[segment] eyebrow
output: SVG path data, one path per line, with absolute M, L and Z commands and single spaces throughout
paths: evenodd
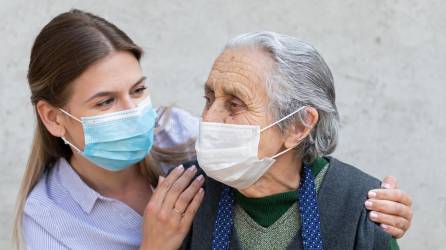
M 225 85 L 223 85 L 223 93 L 226 95 L 234 97 L 239 99 L 243 102 L 245 103 L 250 102 L 253 97 L 249 90 L 249 89 L 244 86 L 239 86 L 239 88 L 231 86 Z M 205 93 L 213 93 L 215 92 L 212 85 L 208 82 L 206 82 L 204 87 L 205 89 Z
M 252 99 L 252 96 L 249 90 L 249 89 L 242 85 L 238 85 L 237 87 L 232 86 L 234 85 L 229 86 L 227 85 L 223 85 L 223 92 L 227 95 L 229 95 L 237 98 L 243 101 L 248 101 Z
M 103 91 L 95 94 L 85 101 L 85 103 L 86 103 L 96 98 L 101 97 L 112 95 L 112 94 L 116 92 L 107 91 Z M 133 88 L 145 80 L 146 80 L 146 76 L 143 76 L 136 82 L 132 85 L 131 89 Z

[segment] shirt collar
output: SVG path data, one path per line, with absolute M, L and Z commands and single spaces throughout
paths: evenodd
M 74 170 L 66 159 L 60 158 L 58 162 L 56 163 L 59 170 L 59 180 L 61 180 L 61 183 L 66 189 L 70 194 L 72 198 L 76 201 L 85 212 L 89 214 L 94 206 L 98 198 L 100 198 L 100 194 L 95 191 L 86 184 Z

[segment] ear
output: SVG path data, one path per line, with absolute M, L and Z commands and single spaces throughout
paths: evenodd
M 303 124 L 299 123 L 294 125 L 288 129 L 287 128 L 286 137 L 284 143 L 285 148 L 293 148 L 297 146 L 301 141 L 309 135 L 311 131 L 316 125 L 319 117 L 316 109 L 312 107 L 306 107 L 302 112 L 306 112 L 304 123 L 306 124 Z
M 41 100 L 37 102 L 36 107 L 37 112 L 42 122 L 51 135 L 58 137 L 64 136 L 65 132 L 65 128 L 63 125 L 64 118 L 63 116 L 64 114 L 57 108 L 53 106 L 46 101 L 42 100 Z

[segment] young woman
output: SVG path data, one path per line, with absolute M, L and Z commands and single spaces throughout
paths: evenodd
M 194 166 L 180 166 L 171 171 L 167 177 L 159 177 L 160 167 L 165 170 L 175 164 L 193 159 L 193 137 L 196 133 L 198 120 L 176 109 L 159 109 L 157 113 L 151 104 L 146 80 L 139 63 L 143 51 L 125 33 L 109 22 L 97 16 L 77 10 L 72 10 L 56 17 L 47 24 L 38 35 L 32 48 L 28 76 L 32 102 L 36 113 L 37 124 L 31 151 L 19 193 L 14 231 L 18 242 L 23 238 L 27 249 L 139 249 L 177 249 L 187 234 L 195 214 L 204 196 L 202 186 L 204 179 Z M 393 211 L 395 204 L 402 206 L 394 194 L 384 192 L 387 206 L 375 206 L 374 210 L 389 214 L 386 218 L 401 219 L 403 215 Z M 403 232 L 408 228 L 396 228 Z M 377 222 L 387 222 L 378 218 Z M 394 235 L 402 234 L 399 230 Z M 374 200 L 379 205 L 380 200 Z M 153 146 L 154 141 L 159 145 Z
M 142 241 L 141 232 L 142 216 L 149 200 L 147 224 L 158 230 L 147 230 L 143 237 L 154 247 L 159 243 L 167 248 L 180 244 L 203 197 L 203 176 L 194 178 L 196 170 L 193 166 L 186 171 L 181 165 L 165 179 L 161 178 L 156 191 L 151 188 L 157 185 L 158 174 L 153 159 L 147 155 L 152 146 L 157 114 L 151 105 L 146 80 L 138 63 L 143 51 L 132 40 L 116 27 L 103 19 L 80 11 L 72 11 L 58 16 L 45 26 L 38 36 L 32 49 L 28 76 L 31 93 L 31 99 L 37 114 L 37 125 L 33 146 L 19 196 L 16 233 L 23 231 L 27 249 L 126 249 L 139 248 Z M 165 224 L 158 221 L 174 224 L 178 231 L 161 230 Z

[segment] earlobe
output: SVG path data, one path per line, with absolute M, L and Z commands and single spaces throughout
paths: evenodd
M 285 148 L 293 148 L 297 147 L 304 138 L 305 138 L 304 133 L 300 133 L 300 135 L 288 136 L 284 143 Z
M 52 136 L 60 137 L 64 135 L 65 131 L 60 114 L 60 111 L 47 102 L 43 100 L 41 100 L 37 102 L 36 107 L 37 112 L 39 116 L 39 117 L 46 128 Z

